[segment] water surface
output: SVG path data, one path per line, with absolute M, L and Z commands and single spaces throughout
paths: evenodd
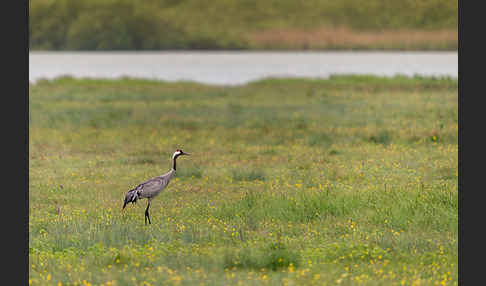
M 117 78 L 124 76 L 145 78 L 172 81 L 184 80 L 210 84 L 234 85 L 241 84 L 267 77 L 292 77 L 325 78 L 332 74 L 370 74 L 382 76 L 393 76 L 398 74 L 410 76 L 417 75 L 458 77 L 458 52 L 452 52 L 235 52 L 231 51 L 197 52 L 189 52 L 29 52 L 29 81 L 34 82 L 41 78 L 53 78 L 64 75 L 76 77 Z

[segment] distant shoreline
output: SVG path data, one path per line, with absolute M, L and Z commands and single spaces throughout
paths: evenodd
M 258 32 L 249 32 L 242 40 L 245 44 L 232 47 L 221 46 L 216 43 L 211 48 L 194 46 L 181 47 L 176 45 L 156 48 L 138 48 L 129 47 L 123 48 L 114 46 L 103 48 L 93 47 L 89 48 L 69 47 L 55 48 L 46 48 L 41 45 L 31 45 L 29 51 L 208 51 L 255 51 L 259 52 L 266 51 L 382 51 L 458 51 L 458 29 L 445 29 L 434 31 L 413 30 L 409 29 L 401 30 L 371 31 L 355 31 L 344 28 L 335 29 L 321 28 L 309 31 L 305 31 L 292 29 L 288 30 L 266 30 Z
M 234 1 L 214 0 L 209 4 L 194 0 L 174 1 L 161 1 L 149 0 L 141 2 L 120 0 L 97 0 L 73 1 L 57 0 L 45 1 L 29 1 L 29 47 L 33 50 L 248 50 L 434 50 L 458 50 L 458 1 L 441 1 L 429 0 L 417 1 L 346 0 L 338 1 Z

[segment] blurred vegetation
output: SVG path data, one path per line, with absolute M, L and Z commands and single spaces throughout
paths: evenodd
M 193 0 L 148 0 L 144 1 L 122 0 L 29 0 L 29 46 L 35 50 L 140 50 L 173 49 L 324 49 L 378 48 L 385 49 L 457 49 L 458 1 L 445 0 L 408 0 L 398 1 L 364 0 L 320 1 L 314 0 L 300 1 L 278 0 L 258 1 L 254 0 L 236 1 L 214 0 L 209 3 Z

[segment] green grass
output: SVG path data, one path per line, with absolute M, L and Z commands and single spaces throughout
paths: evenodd
M 367 49 L 408 50 L 458 50 L 458 1 L 448 0 L 404 0 L 400 1 L 358 0 L 309 0 L 303 1 L 277 0 L 257 1 L 253 0 L 235 1 L 216 0 L 206 3 L 196 0 L 148 0 L 141 2 L 130 0 L 29 0 L 29 47 L 33 50 L 122 50 L 215 49 Z
M 188 82 L 173 83 L 135 79 L 75 79 L 67 77 L 40 81 L 29 88 L 29 278 L 31 285 L 170 285 L 259 285 L 263 283 L 281 285 L 442 285 L 457 285 L 458 187 L 458 83 L 456 79 L 419 77 L 332 76 L 328 79 L 266 79 L 235 87 L 205 85 Z M 125 193 L 142 181 L 169 171 L 171 155 L 178 147 L 192 155 L 178 159 L 177 174 L 165 191 L 151 202 L 151 225 L 144 226 L 145 199 L 121 211 Z

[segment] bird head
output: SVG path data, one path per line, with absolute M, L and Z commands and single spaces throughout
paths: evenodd
M 174 153 L 172 158 L 174 159 L 181 155 L 191 155 L 188 153 L 186 153 L 181 150 L 182 149 L 177 149 Z

